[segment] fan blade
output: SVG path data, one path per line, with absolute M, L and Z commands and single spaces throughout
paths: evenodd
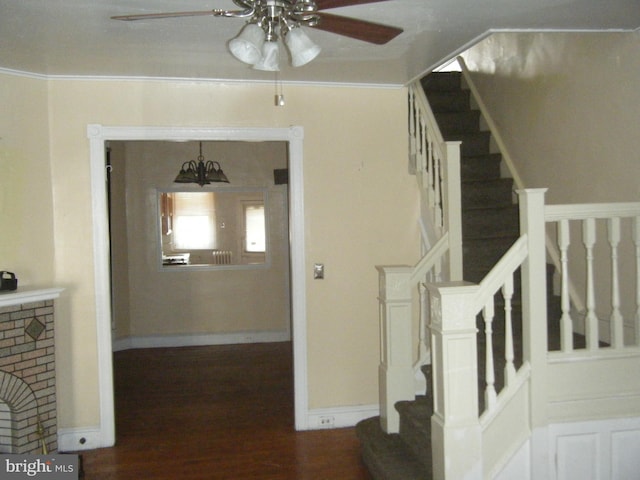
M 398 35 L 403 32 L 403 29 L 358 19 L 351 18 L 320 12 L 319 11 L 320 21 L 314 28 L 379 45 L 386 44 Z
M 131 21 L 149 19 L 174 18 L 175 17 L 202 16 L 220 16 L 222 11 L 213 9 L 215 10 L 201 11 L 171 12 L 163 13 L 142 14 L 138 14 L 118 16 L 112 16 L 111 19 L 127 21 Z
M 318 10 L 323 10 L 348 6 L 366 4 L 379 2 L 388 0 L 316 0 L 315 2 Z

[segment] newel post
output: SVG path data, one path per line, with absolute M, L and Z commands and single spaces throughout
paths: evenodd
M 399 433 L 399 415 L 395 408 L 396 401 L 411 400 L 415 398 L 414 376 L 412 362 L 412 296 L 410 278 L 413 268 L 408 266 L 379 266 L 379 270 L 380 334 L 379 396 L 381 428 L 387 433 Z
M 442 284 L 428 284 L 431 303 L 432 366 L 433 378 L 434 413 L 431 420 L 433 478 L 438 480 L 447 479 L 482 479 L 482 469 L 481 432 L 478 415 L 478 405 L 477 338 L 475 299 L 480 286 L 464 282 L 451 282 Z
M 528 256 L 522 267 L 522 289 L 523 341 L 523 360 L 529 362 L 531 367 L 530 396 L 530 423 L 532 431 L 532 478 L 548 478 L 550 461 L 548 457 L 548 439 L 545 428 L 548 424 L 547 355 L 548 350 L 547 339 L 547 302 L 545 232 L 545 189 L 525 189 L 519 191 L 520 226 L 521 234 L 527 234 Z

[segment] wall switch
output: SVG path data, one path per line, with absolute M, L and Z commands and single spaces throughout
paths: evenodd
M 315 263 L 313 273 L 314 279 L 324 279 L 324 264 Z

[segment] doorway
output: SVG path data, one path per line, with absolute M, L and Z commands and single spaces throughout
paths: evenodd
M 213 141 L 217 140 L 238 141 L 284 141 L 288 143 L 289 161 L 289 215 L 291 282 L 291 306 L 294 383 L 294 404 L 295 426 L 296 430 L 306 430 L 308 426 L 307 376 L 306 353 L 306 314 L 304 262 L 304 217 L 302 151 L 303 131 L 302 127 L 280 128 L 257 128 L 235 129 L 219 128 L 107 127 L 99 125 L 89 125 L 87 131 L 90 142 L 90 152 L 92 183 L 92 207 L 94 218 L 94 255 L 96 287 L 96 316 L 98 336 L 98 352 L 100 399 L 100 446 L 112 446 L 115 441 L 115 419 L 114 406 L 111 321 L 111 294 L 109 264 L 109 237 L 105 163 L 106 141 L 152 141 L 156 140 L 179 141 Z

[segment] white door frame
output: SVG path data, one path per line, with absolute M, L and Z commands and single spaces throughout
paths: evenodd
M 295 429 L 308 430 L 307 348 L 306 337 L 305 255 L 304 249 L 303 128 L 299 126 L 284 128 L 253 128 L 109 126 L 89 124 L 86 130 L 90 145 L 91 188 L 93 224 L 93 235 L 98 366 L 99 372 L 100 432 L 98 442 L 100 447 L 112 446 L 115 442 L 115 425 L 111 325 L 111 289 L 110 282 L 108 214 L 105 159 L 106 155 L 106 141 L 143 141 L 205 141 L 209 140 L 228 141 L 287 141 L 289 145 L 289 207 L 291 272 L 292 333 L 293 345 Z

